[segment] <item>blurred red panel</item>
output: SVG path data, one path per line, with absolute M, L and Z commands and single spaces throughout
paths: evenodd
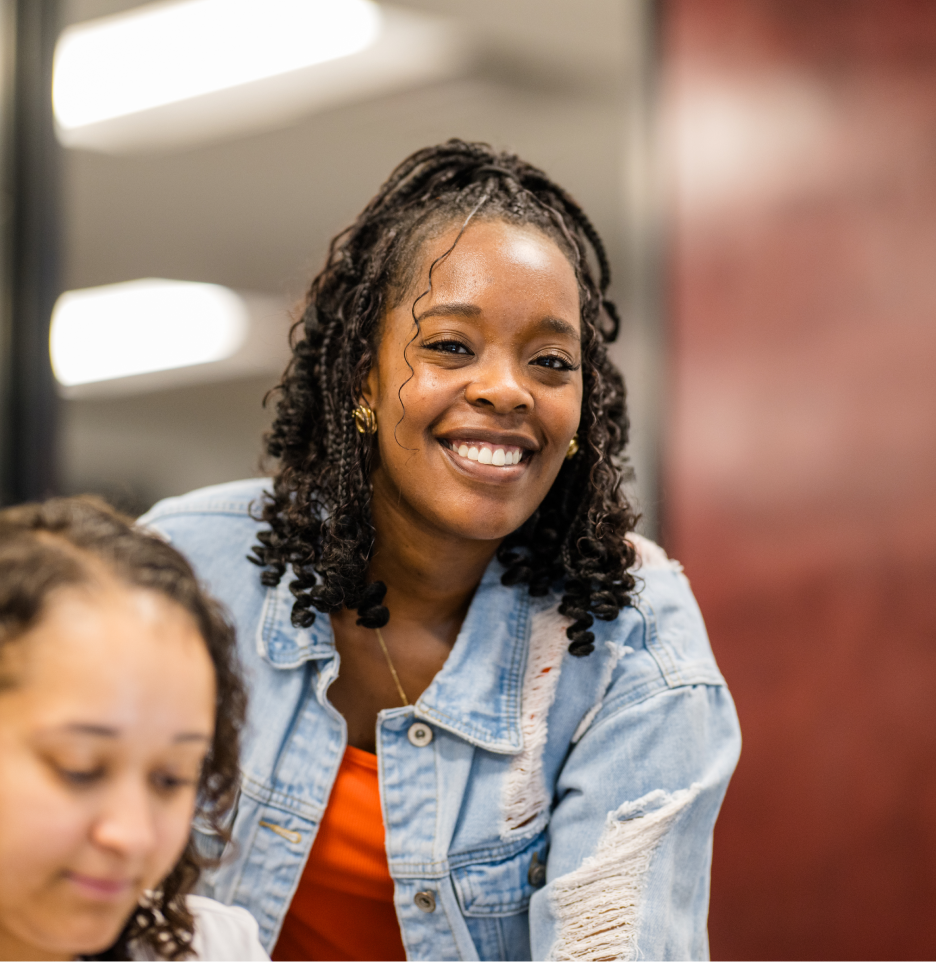
M 717 832 L 710 930 L 714 958 L 936 958 L 936 3 L 926 0 L 669 0 L 663 6 L 664 125 L 673 196 L 670 226 L 671 384 L 663 508 L 667 546 L 686 566 L 709 626 L 714 648 L 737 700 L 746 744 Z

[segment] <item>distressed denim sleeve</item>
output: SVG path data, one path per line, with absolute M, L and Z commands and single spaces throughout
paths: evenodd
M 533 959 L 699 959 L 708 958 L 707 919 L 713 826 L 740 751 L 740 735 L 734 707 L 727 689 L 722 685 L 698 684 L 667 688 L 645 698 L 601 712 L 570 753 L 557 784 L 557 803 L 551 819 L 547 885 L 533 896 L 530 908 L 531 944 Z M 613 688 L 604 704 L 614 704 Z

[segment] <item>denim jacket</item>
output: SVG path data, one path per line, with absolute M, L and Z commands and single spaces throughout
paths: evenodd
M 595 651 L 584 659 L 570 656 L 557 594 L 533 599 L 524 586 L 503 586 L 499 562 L 492 561 L 476 592 L 456 642 L 444 666 L 415 705 L 380 711 L 376 735 L 381 803 L 396 910 L 408 959 L 703 958 L 708 954 L 706 927 L 713 826 L 739 752 L 740 738 L 734 706 L 714 660 L 698 609 L 681 568 L 652 543 L 634 535 L 641 559 L 636 602 L 611 622 L 595 621 Z M 251 696 L 241 765 L 242 779 L 230 854 L 205 880 L 203 894 L 248 909 L 258 921 L 262 942 L 272 950 L 303 871 L 346 746 L 346 724 L 326 695 L 340 668 L 328 616 L 320 615 L 308 630 L 293 627 L 288 574 L 275 589 L 261 586 L 259 570 L 246 559 L 261 526 L 249 512 L 262 496 L 263 480 L 224 484 L 160 503 L 143 519 L 188 556 L 202 580 L 233 616 Z M 197 825 L 196 841 L 207 853 L 218 854 L 221 841 Z

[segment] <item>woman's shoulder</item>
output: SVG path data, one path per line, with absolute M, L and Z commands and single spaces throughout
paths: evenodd
M 269 490 L 270 480 L 261 478 L 218 485 L 160 501 L 138 521 L 166 540 L 186 556 L 200 577 L 211 587 L 212 591 L 229 605 L 246 584 L 259 583 L 257 569 L 247 561 L 263 522 L 258 520 L 264 495 Z
M 725 685 L 715 661 L 702 615 L 682 565 L 651 540 L 632 531 L 626 538 L 636 550 L 636 562 L 632 570 L 636 582 L 629 618 L 621 617 L 621 629 L 631 628 L 625 644 L 637 650 L 643 650 L 652 657 L 667 687 L 698 684 Z
M 198 517 L 211 518 L 233 518 L 253 520 L 254 508 L 259 506 L 265 494 L 270 491 L 272 482 L 270 478 L 254 478 L 205 487 L 180 496 L 171 497 L 161 500 L 140 518 L 140 523 L 158 528 L 169 519 Z
M 716 716 L 730 742 L 736 737 L 737 725 L 734 708 L 710 644 L 704 621 L 688 580 L 679 562 L 669 557 L 662 547 L 633 532 L 626 536 L 636 549 L 636 561 L 631 570 L 636 583 L 629 605 L 610 621 L 595 620 L 590 629 L 595 635 L 594 652 L 586 659 L 568 659 L 561 680 L 570 691 L 556 698 L 557 710 L 573 709 L 577 692 L 597 689 L 597 697 L 574 730 L 573 744 L 603 723 L 638 705 L 641 717 L 649 723 L 688 711 L 692 724 L 702 721 L 700 702 Z M 695 699 L 692 690 L 721 690 L 721 694 Z M 615 729 L 608 727 L 605 737 L 616 738 Z M 713 749 L 720 750 L 721 742 L 716 742 Z M 681 690 L 681 697 L 671 697 Z
M 636 550 L 636 563 L 631 570 L 636 582 L 630 605 L 612 622 L 596 622 L 592 629 L 596 634 L 596 648 L 609 645 L 621 653 L 631 652 L 638 657 L 620 658 L 615 675 L 623 682 L 635 679 L 637 665 L 645 665 L 648 676 L 656 676 L 661 689 L 696 684 L 725 684 L 712 651 L 702 615 L 681 564 L 668 556 L 663 548 L 644 536 L 631 532 L 626 537 Z
M 682 572 L 682 567 L 677 560 L 671 559 L 663 548 L 648 538 L 636 532 L 630 532 L 625 538 L 634 547 L 636 556 L 635 571 L 669 571 Z
M 186 902 L 195 920 L 194 936 L 192 946 L 196 960 L 268 960 L 269 956 L 260 942 L 257 922 L 246 909 L 234 906 L 229 906 L 203 896 L 189 895 Z
M 194 927 L 190 959 L 223 962 L 268 962 L 269 956 L 260 942 L 257 922 L 247 910 L 239 907 L 229 906 L 203 896 L 189 895 L 186 899 L 186 904 L 193 917 Z M 154 962 L 160 958 L 150 946 L 137 944 L 131 948 L 131 959 Z
M 204 541 L 216 546 L 219 538 L 245 536 L 252 537 L 261 523 L 258 519 L 264 496 L 270 491 L 271 479 L 259 478 L 232 482 L 204 488 L 182 495 L 161 500 L 139 519 L 138 524 L 148 527 L 184 552 L 190 551 Z

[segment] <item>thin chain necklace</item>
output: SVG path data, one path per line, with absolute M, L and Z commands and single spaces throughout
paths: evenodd
M 377 636 L 398 691 L 400 697 L 404 706 L 411 706 L 404 691 L 379 627 L 375 629 Z

